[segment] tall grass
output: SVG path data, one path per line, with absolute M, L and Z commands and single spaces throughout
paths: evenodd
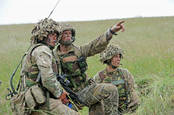
M 134 75 L 135 81 L 137 85 L 137 91 L 140 97 L 141 103 L 138 109 L 134 115 L 174 115 L 174 50 L 174 17 L 159 17 L 157 18 L 135 18 L 125 19 L 125 27 L 126 31 L 124 33 L 120 32 L 118 36 L 114 36 L 112 40 L 111 39 L 111 44 L 119 44 L 125 51 L 124 57 L 122 61 L 122 67 L 127 69 Z M 5 89 L 9 86 L 9 76 L 10 76 L 20 60 L 22 56 L 29 46 L 29 41 L 31 34 L 30 34 L 33 24 L 28 24 L 24 25 L 10 25 L 0 26 L 0 66 L 0 79 L 3 83 L 0 87 L 0 115 L 10 115 L 11 113 L 9 103 L 10 102 L 5 100 L 5 95 L 9 92 Z M 82 45 L 96 38 L 100 35 L 104 33 L 109 27 L 120 20 L 104 20 L 102 21 L 78 22 L 70 22 L 76 29 L 76 38 L 75 45 Z M 87 59 L 88 65 L 88 70 L 87 72 L 89 77 L 93 76 L 99 71 L 106 67 L 99 62 L 99 55 L 96 55 Z M 86 108 L 81 111 L 81 115 L 88 115 L 88 109 Z M 17 72 L 14 82 L 17 84 L 19 72 Z

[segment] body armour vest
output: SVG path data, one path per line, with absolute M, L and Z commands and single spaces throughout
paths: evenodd
M 119 95 L 119 106 L 118 108 L 119 112 L 122 112 L 127 110 L 127 105 L 130 99 L 128 99 L 129 95 L 128 97 L 129 93 L 127 83 L 127 82 L 123 76 L 123 75 L 120 69 L 119 70 L 118 68 L 116 72 L 108 73 L 107 74 L 106 70 L 103 71 L 99 73 L 99 75 L 102 81 L 102 83 L 111 83 L 115 85 L 117 87 Z
M 25 84 L 26 82 L 26 87 L 30 87 L 38 83 L 36 81 L 39 75 L 39 69 L 34 58 L 33 56 L 32 58 L 32 53 L 34 50 L 35 49 L 40 46 L 42 46 L 45 44 L 34 44 L 29 50 L 24 60 L 25 60 L 25 62 L 22 69 L 23 69 L 22 71 L 23 73 L 26 77 Z M 53 57 L 52 63 L 53 71 L 55 72 L 57 70 L 56 65 L 55 57 L 54 59 Z
M 86 58 L 84 57 L 79 57 L 75 55 L 74 51 L 72 51 L 66 54 L 63 54 L 59 55 L 61 71 L 61 74 L 66 74 L 67 78 L 70 82 L 70 83 L 69 87 L 74 91 L 76 92 L 82 89 L 86 86 L 86 79 L 87 75 L 85 73 L 86 69 L 87 71 L 87 67 Z

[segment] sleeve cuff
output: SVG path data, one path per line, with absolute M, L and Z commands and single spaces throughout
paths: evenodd
M 112 31 L 110 27 L 109 32 L 113 35 L 117 35 L 117 33 Z

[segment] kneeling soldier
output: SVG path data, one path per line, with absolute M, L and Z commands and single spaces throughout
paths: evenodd
M 123 57 L 123 53 L 122 49 L 118 46 L 111 45 L 105 49 L 100 55 L 100 61 L 105 64 L 107 64 L 106 68 L 103 70 L 97 73 L 94 77 L 94 81 L 98 83 L 111 83 L 115 85 L 117 87 L 119 95 L 119 104 L 118 108 L 119 114 L 125 114 L 123 113 L 134 111 L 138 106 L 139 102 L 138 97 L 135 91 L 134 85 L 134 79 L 132 75 L 127 69 L 122 68 L 118 67 L 120 66 L 120 62 Z M 96 109 L 95 107 L 93 108 L 91 108 L 91 112 Z M 99 108 L 99 105 L 97 105 L 95 106 Z M 104 104 L 103 106 L 105 106 Z

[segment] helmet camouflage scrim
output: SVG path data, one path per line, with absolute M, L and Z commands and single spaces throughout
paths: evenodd
M 48 36 L 48 34 L 53 33 L 57 33 L 58 37 L 60 32 L 60 27 L 59 23 L 58 23 L 55 21 L 54 20 L 45 18 L 45 19 L 38 22 L 34 27 L 34 28 L 31 33 L 32 33 L 31 41 L 35 41 L 36 42 L 38 40 L 42 41 L 42 40 Z
M 72 39 L 71 43 L 75 41 L 75 29 L 69 24 L 65 23 L 61 23 L 61 27 L 60 25 L 61 29 L 60 27 L 61 33 L 60 37 L 59 35 L 60 39 L 59 42 L 62 43 L 64 42 L 62 41 L 61 40 L 61 39 L 63 32 L 67 30 L 71 31 L 72 35 L 72 36 L 71 40 Z
M 123 57 L 123 50 L 117 45 L 109 45 L 104 51 L 100 53 L 100 60 L 102 63 L 106 63 L 108 60 L 112 59 L 112 57 L 119 54 L 121 57 L 122 59 Z

